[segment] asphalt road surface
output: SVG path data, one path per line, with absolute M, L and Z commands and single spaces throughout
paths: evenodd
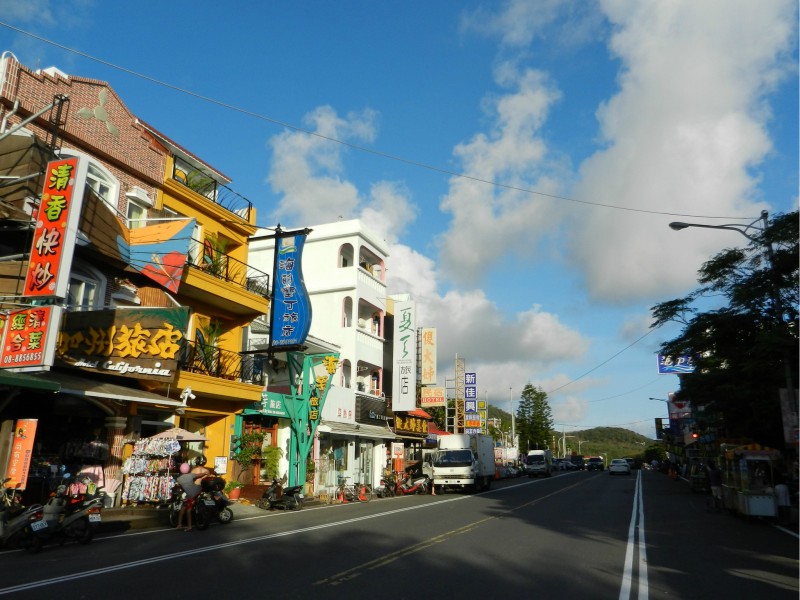
M 100 537 L 88 545 L 48 546 L 37 556 L 21 551 L 0 552 L 0 595 L 16 598 L 78 598 L 126 600 L 193 598 L 384 598 L 388 599 L 523 598 L 757 598 L 761 600 L 798 597 L 798 532 L 780 528 L 766 520 L 747 520 L 728 513 L 707 513 L 704 495 L 692 494 L 685 483 L 672 481 L 661 473 L 636 470 L 629 476 L 609 476 L 608 472 L 563 472 L 546 479 L 517 479 L 495 482 L 491 490 L 480 494 L 455 493 L 376 500 L 366 504 L 325 505 L 296 512 L 267 512 L 240 506 L 233 524 L 188 532 L 158 528 Z

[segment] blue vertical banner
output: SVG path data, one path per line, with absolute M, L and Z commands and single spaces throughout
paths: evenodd
M 310 299 L 303 279 L 301 263 L 304 244 L 309 229 L 286 232 L 277 227 L 273 275 L 273 292 L 270 310 L 271 314 L 270 325 L 270 348 L 279 348 L 284 349 L 298 347 L 304 343 L 310 329 L 312 314 Z

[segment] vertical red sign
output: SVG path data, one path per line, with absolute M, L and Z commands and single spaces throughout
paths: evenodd
M 6 483 L 6 487 L 24 490 L 30 468 L 38 419 L 19 419 L 16 423 L 6 476 L 11 479 Z
M 7 315 L 2 346 L 0 350 L 0 368 L 13 368 L 52 365 L 56 340 L 62 309 L 56 306 L 37 306 L 12 312 Z
M 73 208 L 73 196 L 75 191 L 78 166 L 78 157 L 51 161 L 48 165 L 30 254 L 29 267 L 26 278 L 24 296 L 29 297 L 45 297 L 56 296 L 61 288 L 66 289 L 66 283 L 59 285 L 59 279 L 69 279 L 68 264 L 65 273 L 60 273 L 67 250 L 71 259 L 71 245 L 69 241 L 68 228 L 69 221 L 75 221 L 77 214 L 70 219 L 71 213 L 80 209 L 80 197 Z

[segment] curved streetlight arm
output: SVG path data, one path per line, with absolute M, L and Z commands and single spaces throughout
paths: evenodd
M 677 231 L 692 227 L 701 228 L 716 229 L 736 231 L 741 234 L 749 240 L 753 242 L 760 242 L 760 238 L 747 232 L 752 229 L 762 233 L 766 230 L 768 219 L 768 212 L 764 210 L 759 218 L 745 226 L 734 224 L 711 225 L 703 224 L 680 222 L 672 222 L 668 224 L 670 228 Z M 755 225 L 760 221 L 764 224 L 761 226 Z

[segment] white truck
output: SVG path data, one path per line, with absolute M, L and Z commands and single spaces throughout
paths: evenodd
M 494 442 L 491 436 L 479 434 L 453 434 L 441 436 L 438 441 L 437 449 L 433 456 L 433 481 L 436 491 L 452 488 L 466 489 L 478 491 L 488 490 L 495 475 Z
M 544 450 L 530 450 L 526 456 L 525 467 L 526 472 L 529 477 L 552 476 L 553 462 L 552 452 L 548 449 Z

